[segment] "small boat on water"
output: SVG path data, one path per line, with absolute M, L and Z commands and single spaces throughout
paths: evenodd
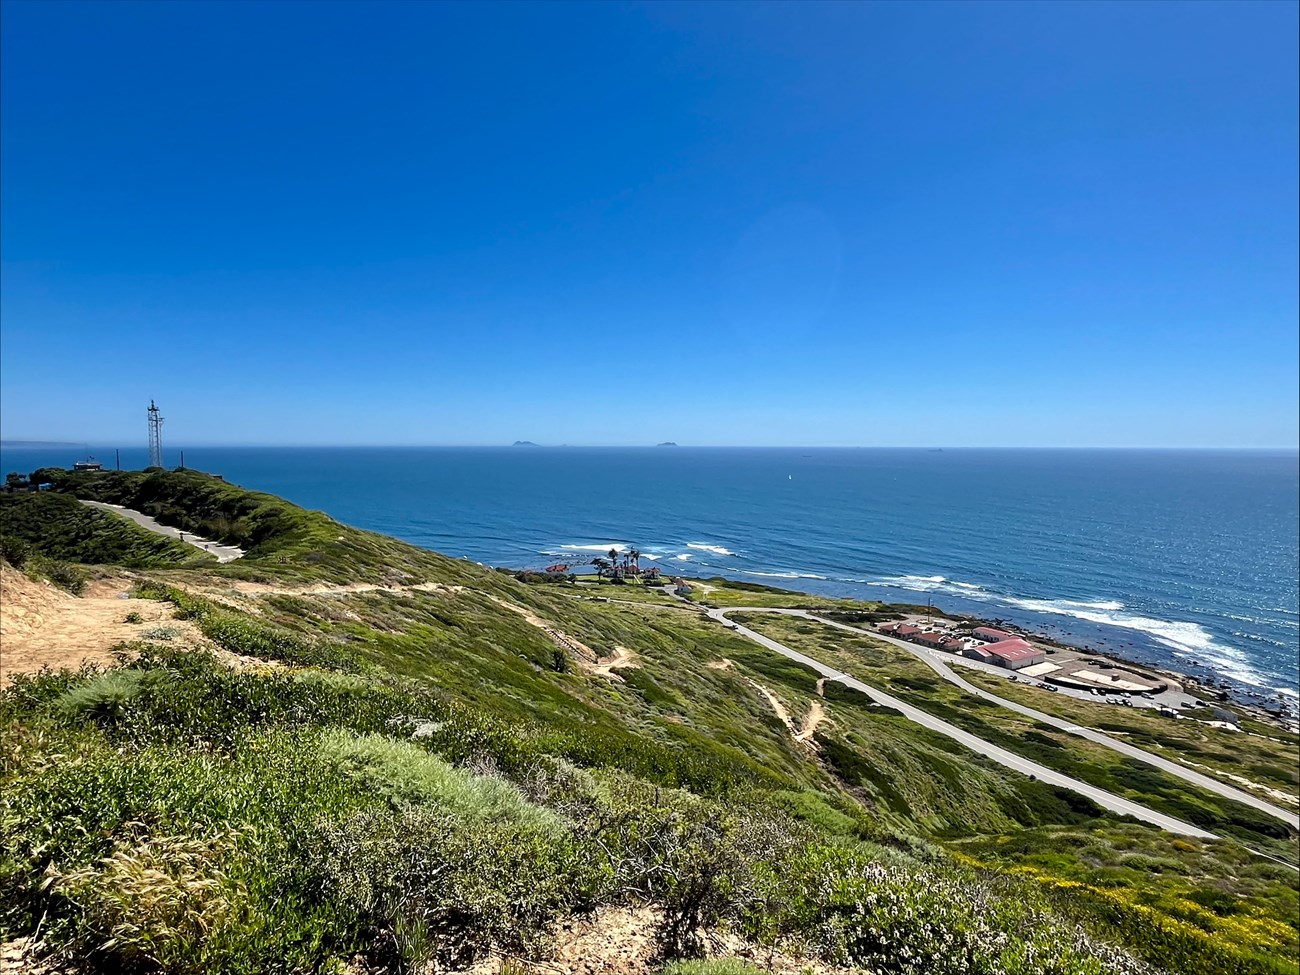
M 73 463 L 73 472 L 103 471 L 102 464 L 91 456 L 88 456 L 85 460 Z

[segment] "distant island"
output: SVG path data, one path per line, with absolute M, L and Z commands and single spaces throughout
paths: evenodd
M 674 442 L 669 441 L 667 442 L 662 442 L 656 445 L 662 447 L 676 447 L 679 445 Z
M 535 443 L 530 441 L 515 441 L 513 444 L 514 447 L 534 447 L 539 446 Z

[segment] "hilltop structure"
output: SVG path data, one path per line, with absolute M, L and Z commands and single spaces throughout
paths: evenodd
M 161 435 L 161 427 L 164 419 L 155 403 L 152 399 L 148 411 L 149 467 L 163 467 Z

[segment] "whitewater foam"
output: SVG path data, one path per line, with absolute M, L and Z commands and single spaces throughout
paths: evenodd
M 565 544 L 560 546 L 560 549 L 567 551 L 587 551 L 607 554 L 612 548 L 620 553 L 625 552 L 629 550 L 629 546 L 623 543 L 616 543 L 611 542 L 602 544 Z
M 1176 656 L 1195 659 L 1238 681 L 1255 686 L 1264 686 L 1264 679 L 1249 663 L 1248 655 L 1240 649 L 1217 642 L 1209 631 L 1197 623 L 1162 620 L 1122 611 L 1125 605 L 1117 601 L 1086 602 L 1067 600 L 1045 600 L 1006 598 L 1004 602 L 1036 612 L 1063 615 L 1095 623 L 1143 632 L 1173 651 Z
M 869 585 L 905 589 L 910 591 L 927 592 L 940 591 L 948 584 L 948 580 L 942 576 L 926 576 L 904 575 L 867 581 Z
M 789 572 L 766 572 L 746 570 L 742 570 L 742 574 L 758 577 L 790 579 L 802 579 L 825 580 L 828 578 L 821 575 L 809 573 Z
M 736 553 L 729 550 L 725 547 L 695 542 L 688 542 L 686 546 L 687 548 L 710 552 L 710 553 L 721 556 L 735 556 Z
M 1218 642 L 1210 632 L 1197 623 L 1163 620 L 1125 611 L 1125 604 L 1118 600 L 1081 600 L 1016 597 L 995 593 L 975 584 L 952 581 L 942 576 L 903 575 L 862 581 L 868 585 L 922 592 L 944 592 L 985 602 L 1002 604 L 1046 615 L 1065 616 L 1097 624 L 1142 632 L 1169 649 L 1178 657 L 1195 661 L 1239 682 L 1255 686 L 1265 686 L 1265 678 L 1250 665 L 1250 656 L 1240 649 Z

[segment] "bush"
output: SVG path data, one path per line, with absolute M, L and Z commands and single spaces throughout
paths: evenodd
M 56 560 L 52 561 L 42 559 L 39 563 L 38 571 L 56 585 L 73 595 L 79 596 L 84 592 L 88 576 L 85 572 L 68 563 Z
M 0 558 L 7 562 L 16 569 L 23 569 L 31 549 L 30 545 L 23 540 L 6 534 L 0 534 Z
M 518 788 L 504 779 L 478 775 L 456 768 L 414 743 L 398 741 L 376 734 L 357 737 L 341 730 L 330 730 L 321 735 L 321 753 L 326 762 L 341 774 L 354 780 L 367 791 L 385 798 L 393 804 L 426 803 L 441 807 L 448 814 L 467 821 L 498 826 L 507 825 L 531 828 L 550 835 L 557 835 L 562 828 L 558 818 L 552 813 L 528 802 Z
M 467 963 L 492 945 L 511 952 L 527 952 L 539 945 L 560 913 L 581 906 L 581 891 L 588 886 L 567 842 L 559 844 L 531 829 L 507 822 L 494 824 L 462 819 L 441 809 L 410 806 L 397 810 L 360 813 L 324 832 L 320 856 L 324 865 L 324 893 L 357 913 L 363 940 L 374 962 L 409 972 L 434 959 L 452 965 Z
M 122 718 L 129 704 L 139 695 L 151 676 L 141 670 L 125 669 L 107 672 L 69 689 L 54 700 L 52 708 L 55 713 L 70 721 L 86 721 L 102 725 L 112 725 Z
M 178 975 L 206 975 L 220 959 L 223 938 L 234 925 L 248 921 L 241 914 L 249 899 L 246 888 L 226 870 L 234 849 L 233 837 L 225 833 L 207 837 L 163 836 L 118 841 L 109 855 L 95 864 L 68 871 L 53 868 L 46 876 L 52 899 L 73 904 L 80 915 L 72 944 L 87 956 L 104 955 L 126 968 L 158 969 Z
M 763 975 L 763 970 L 738 959 L 717 959 L 713 960 L 684 961 L 671 963 L 663 969 L 663 975 Z
M 1088 975 L 1104 972 L 1113 975 L 1149 973 L 1150 969 L 1118 948 L 1091 939 L 1082 928 L 1059 921 L 1048 912 L 1044 901 L 1022 886 L 960 869 L 949 862 L 931 870 L 880 849 L 821 846 L 811 848 L 786 881 L 798 892 L 783 913 L 783 923 L 802 933 L 820 953 L 838 962 L 864 966 L 881 975 Z

